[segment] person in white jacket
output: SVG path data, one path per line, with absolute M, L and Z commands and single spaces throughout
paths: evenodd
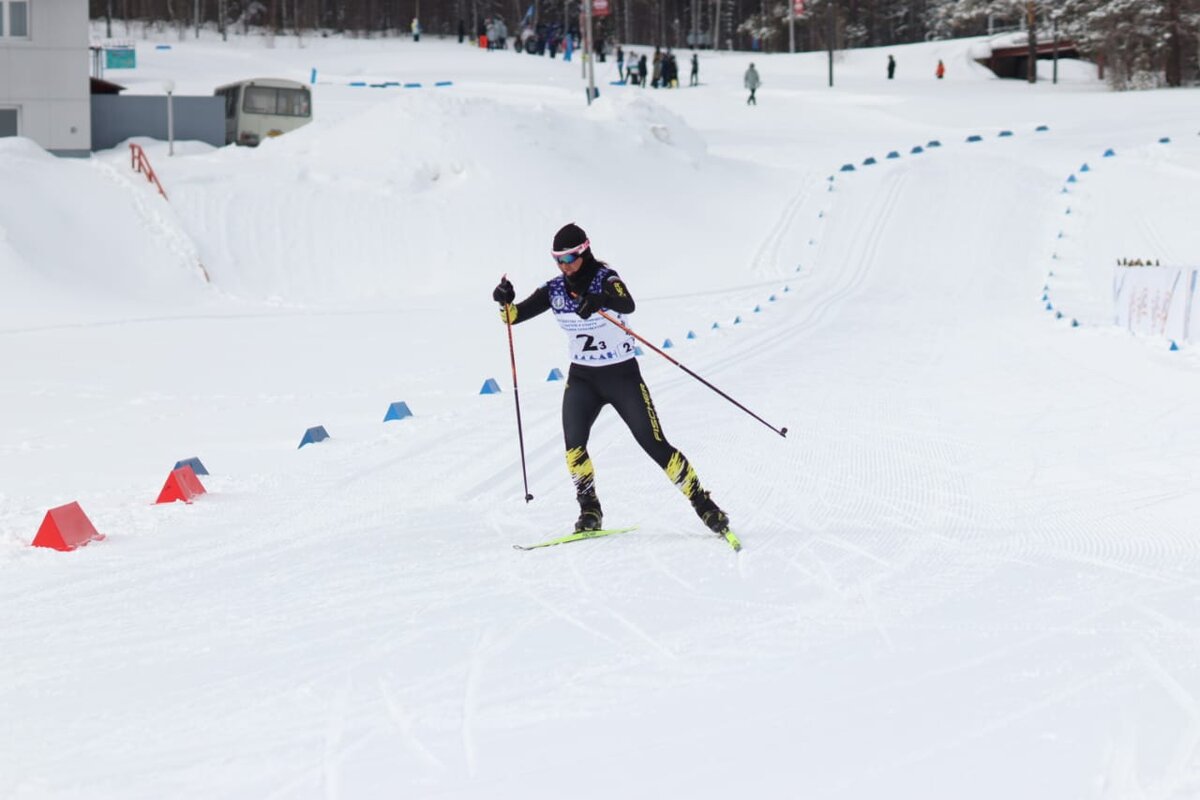
M 750 92 L 746 102 L 749 105 L 757 105 L 755 93 L 761 82 L 759 75 L 753 63 L 751 63 L 744 76 L 744 85 Z

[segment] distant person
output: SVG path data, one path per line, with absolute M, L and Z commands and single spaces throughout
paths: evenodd
M 663 54 L 662 65 L 662 86 L 665 88 L 678 88 L 677 69 L 677 63 L 674 55 L 669 49 Z
M 458 22 L 458 43 L 463 43 L 465 39 L 465 22 L 461 18 Z
M 662 71 L 663 55 L 660 49 L 656 47 L 653 57 L 652 66 L 651 88 L 658 88 L 662 82 Z
M 749 90 L 749 95 L 746 101 L 747 105 L 757 105 L 756 96 L 756 90 L 762 84 L 758 73 L 753 62 L 749 66 L 744 76 L 744 87 Z
M 411 27 L 412 38 L 414 42 L 419 42 L 421 31 L 421 26 L 417 18 L 415 16 L 411 23 L 410 29 Z
M 622 46 L 618 44 L 616 52 L 616 58 L 618 69 L 618 78 L 623 83 L 626 79 L 624 67 L 625 59 L 625 55 Z
M 698 54 L 694 52 L 691 58 L 690 86 L 697 86 L 699 83 L 698 73 L 699 74 Z
M 943 61 L 939 58 L 935 72 L 936 78 L 940 80 L 944 78 L 945 72 L 945 67 Z
M 888 56 L 887 71 L 887 76 L 888 80 L 894 79 L 896 64 L 894 57 L 891 55 Z
M 638 63 L 639 82 L 642 88 L 645 88 L 647 81 L 648 71 L 647 56 L 643 53 L 640 57 Z

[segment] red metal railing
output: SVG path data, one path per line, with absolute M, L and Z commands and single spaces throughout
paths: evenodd
M 166 194 L 154 171 L 151 166 L 143 148 L 138 144 L 131 142 L 129 145 L 131 152 L 131 168 L 138 172 L 146 175 L 148 181 L 152 182 L 156 187 L 164 199 L 168 199 Z

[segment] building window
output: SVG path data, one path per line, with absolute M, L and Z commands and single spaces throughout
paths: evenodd
M 29 38 L 29 0 L 0 0 L 0 37 L 17 38 Z
M 14 137 L 18 135 L 18 114 L 17 109 L 11 108 L 0 108 L 0 138 L 7 137 Z

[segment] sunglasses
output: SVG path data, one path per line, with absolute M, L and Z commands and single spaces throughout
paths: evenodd
M 582 257 L 582 255 L 590 246 L 590 240 L 585 240 L 582 244 L 565 250 L 557 251 L 552 250 L 552 255 L 556 261 L 561 264 L 570 264 Z

